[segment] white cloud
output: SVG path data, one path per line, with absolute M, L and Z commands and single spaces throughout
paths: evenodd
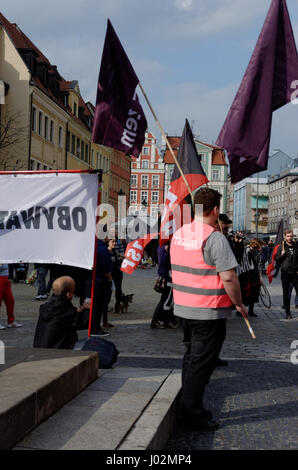
M 179 10 L 191 10 L 193 6 L 194 0 L 176 0 L 175 3 L 176 8 Z

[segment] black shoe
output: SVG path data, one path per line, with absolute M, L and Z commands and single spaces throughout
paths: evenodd
M 290 312 L 286 312 L 286 319 L 292 319 L 293 318 Z
M 92 337 L 102 337 L 110 335 L 111 334 L 107 331 L 101 328 L 95 333 L 91 334 Z
M 257 315 L 253 312 L 248 314 L 250 317 L 257 317 Z
M 159 322 L 152 322 L 151 324 L 151 328 L 156 329 L 165 329 L 166 327 L 162 323 L 158 321 Z
M 220 359 L 221 358 L 218 358 L 216 363 L 216 367 L 224 367 L 228 366 L 228 361 Z
M 280 308 L 285 309 L 286 308 L 285 305 L 281 305 L 283 306 Z
M 295 309 L 298 309 L 298 305 L 295 305 Z

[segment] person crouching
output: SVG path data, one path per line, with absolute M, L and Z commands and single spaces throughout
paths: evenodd
M 53 293 L 48 302 L 40 306 L 40 312 L 36 328 L 33 347 L 38 348 L 72 349 L 78 340 L 76 325 L 77 314 L 83 307 L 77 308 L 73 306 L 71 301 L 73 297 L 75 289 L 75 282 L 71 277 L 63 276 L 55 280 L 52 287 Z

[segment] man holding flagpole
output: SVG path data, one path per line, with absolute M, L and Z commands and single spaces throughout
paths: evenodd
M 238 264 L 226 238 L 222 233 L 214 231 L 214 225 L 218 219 L 221 194 L 210 188 L 201 188 L 195 195 L 194 204 L 203 206 L 203 214 L 195 213 L 195 218 L 191 224 L 184 225 L 174 234 L 171 245 L 171 260 L 174 302 L 174 315 L 180 317 L 184 332 L 184 339 L 186 350 L 183 361 L 182 374 L 182 417 L 185 424 L 198 431 L 215 431 L 219 426 L 212 418 L 212 413 L 204 408 L 203 403 L 204 392 L 218 360 L 219 354 L 226 335 L 226 319 L 232 315 L 232 305 L 236 306 L 237 311 L 247 318 L 247 311 L 242 302 L 240 287 L 235 270 Z

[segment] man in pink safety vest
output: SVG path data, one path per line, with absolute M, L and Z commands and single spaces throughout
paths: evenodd
M 213 420 L 211 411 L 205 409 L 203 405 L 204 392 L 219 358 L 219 354 L 226 335 L 226 319 L 232 316 L 232 308 L 235 304 L 236 310 L 247 317 L 247 311 L 242 302 L 240 287 L 235 270 L 238 264 L 225 236 L 213 228 L 219 216 L 221 194 L 211 188 L 200 188 L 194 198 L 196 209 L 204 208 L 201 212 L 196 210 L 195 220 L 190 224 L 183 226 L 174 234 L 171 245 L 171 258 L 174 304 L 174 315 L 180 318 L 184 333 L 184 341 L 186 348 L 182 369 L 182 394 L 181 413 L 183 421 L 193 429 L 200 431 L 214 431 L 220 426 Z

